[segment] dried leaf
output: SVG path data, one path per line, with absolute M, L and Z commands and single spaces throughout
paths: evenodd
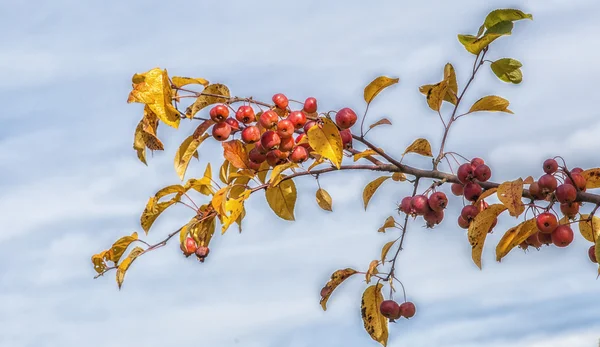
M 383 176 L 374 180 L 366 185 L 363 191 L 363 197 L 364 207 L 366 211 L 369 202 L 373 195 L 382 183 L 384 182 L 392 176 Z
M 377 266 L 379 265 L 379 261 L 378 260 L 374 260 L 372 261 L 371 261 L 367 272 L 366 273 L 366 283 L 370 283 L 371 277 L 376 274 L 378 273 Z
M 343 157 L 343 146 L 339 130 L 333 121 L 327 118 L 322 118 L 323 122 L 323 126 L 314 126 L 309 129 L 307 135 L 310 146 L 320 155 L 325 158 L 331 160 L 334 165 L 339 169 L 341 165 Z
M 229 162 L 233 167 L 240 169 L 248 169 L 248 154 L 244 145 L 240 140 L 230 140 L 232 141 L 223 142 L 222 144 L 224 151 L 224 156 Z
M 522 201 L 523 185 L 523 181 L 520 177 L 518 180 L 505 182 L 500 185 L 497 190 L 497 195 L 499 199 L 508 209 L 511 216 L 516 217 L 522 214 L 525 210 L 525 206 Z
M 326 284 L 322 290 L 321 295 L 320 304 L 325 312 L 327 308 L 326 305 L 328 300 L 332 293 L 340 284 L 351 276 L 357 273 L 357 271 L 350 268 L 342 269 L 336 271 L 331 275 L 330 279 Z
M 206 87 L 202 92 L 203 94 L 198 97 L 194 103 L 187 108 L 185 113 L 187 118 L 193 118 L 197 112 L 210 105 L 217 103 L 222 103 L 227 101 L 230 97 L 230 92 L 227 86 L 220 84 L 211 84 Z
M 449 86 L 449 82 L 444 80 L 428 88 L 426 95 L 428 105 L 431 109 L 435 111 L 439 111 L 441 107 L 442 103 L 448 92 Z M 426 86 L 422 87 L 423 88 Z
M 362 152 L 358 153 L 357 153 L 353 155 L 354 162 L 355 162 L 360 159 L 363 158 L 374 155 L 379 155 L 375 151 L 371 149 L 368 149 Z
M 209 128 L 215 124 L 215 122 L 210 119 L 208 119 L 199 124 L 193 133 L 192 137 L 197 138 L 199 138 L 206 133 L 206 132 Z
M 516 226 L 511 228 L 507 231 L 505 233 L 499 242 L 496 248 L 496 260 L 499 261 L 503 258 L 513 249 L 518 246 L 523 242 L 530 236 L 538 231 L 535 218 L 533 218 L 523 222 Z
M 392 174 L 392 179 L 395 181 L 402 181 L 400 182 L 406 181 L 407 178 L 406 177 L 403 172 L 396 172 Z
M 531 184 L 535 182 L 534 178 L 532 176 L 528 176 L 528 178 L 527 176 L 523 182 L 525 184 Z
M 386 118 L 384 118 L 374 123 L 369 126 L 369 129 L 371 129 L 377 126 L 384 125 L 392 125 L 391 121 Z
M 180 117 L 178 111 L 172 104 L 172 91 L 167 71 L 159 68 L 154 68 L 142 74 L 137 74 L 138 78 L 133 78 L 140 83 L 133 83 L 133 89 L 130 93 L 127 102 L 129 103 L 136 102 L 146 104 L 157 117 L 166 124 L 177 129 L 180 122 Z
M 296 187 L 292 179 L 282 181 L 275 187 L 269 187 L 265 189 L 266 198 L 269 205 L 276 215 L 285 220 L 291 221 L 295 220 L 294 211 L 297 195 Z
M 123 282 L 126 272 L 135 259 L 145 251 L 140 247 L 135 247 L 123 261 L 118 267 L 116 273 L 116 280 L 118 284 L 120 290 Z
M 387 345 L 388 337 L 388 320 L 381 313 L 379 308 L 383 300 L 383 296 L 381 292 L 383 285 L 379 283 L 375 285 L 370 286 L 364 291 L 361 302 L 361 316 L 363 320 L 364 327 L 373 340 L 377 341 L 385 347 Z
M 587 220 L 591 218 L 589 214 L 584 214 L 580 216 L 579 227 L 580 232 L 585 239 L 590 242 L 595 243 L 600 235 L 600 218 L 594 215 L 591 221 Z
M 375 97 L 383 90 L 386 88 L 399 82 L 399 78 L 392 78 L 384 76 L 381 76 L 376 78 L 364 88 L 364 99 L 369 105 Z
M 195 84 L 203 85 L 205 87 L 209 85 L 209 81 L 205 79 L 201 78 L 195 78 L 185 77 L 174 76 L 171 80 L 173 85 L 178 88 L 180 88 L 186 85 Z
M 416 140 L 409 146 L 408 146 L 403 155 L 407 154 L 408 153 L 416 153 L 424 156 L 431 157 L 433 156 L 431 148 L 431 146 L 427 140 L 423 138 L 420 138 Z
M 381 263 L 383 264 L 385 261 L 388 253 L 391 248 L 397 240 L 396 240 L 386 243 L 383 247 L 381 253 Z
M 471 223 L 468 230 L 468 238 L 472 248 L 472 258 L 475 264 L 481 269 L 481 257 L 485 240 L 489 230 L 494 221 L 501 213 L 507 209 L 503 204 L 495 204 L 490 206 L 478 214 Z
M 385 221 L 383 225 L 378 229 L 378 233 L 379 232 L 385 233 L 386 230 L 385 229 L 393 227 L 395 227 L 395 218 L 394 220 L 393 216 L 389 216 Z
M 316 192 L 316 200 L 319 206 L 324 210 L 328 211 L 332 211 L 332 199 L 328 192 L 325 190 L 321 188 L 319 188 Z
M 504 112 L 512 114 L 514 113 L 506 107 L 510 106 L 509 105 L 509 101 L 503 98 L 496 96 L 487 96 L 482 98 L 475 102 L 469 111 L 469 113 L 485 111 L 494 112 Z
M 182 180 L 184 179 L 189 163 L 193 155 L 197 150 L 200 145 L 209 135 L 205 133 L 200 138 L 196 138 L 192 135 L 186 138 L 182 143 L 178 149 L 175 156 L 174 160 L 174 164 L 175 170 L 179 178 Z
M 584 170 L 581 174 L 586 180 L 586 187 L 587 189 L 591 189 L 600 188 L 600 168 L 591 168 L 593 169 Z

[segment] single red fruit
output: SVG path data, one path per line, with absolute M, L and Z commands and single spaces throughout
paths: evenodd
M 224 122 L 225 120 L 229 115 L 229 108 L 226 106 L 221 104 L 213 107 L 209 112 L 209 114 L 212 120 L 218 123 L 220 122 Z
M 567 225 L 559 225 L 551 234 L 552 238 L 552 242 L 558 247 L 566 247 L 572 242 L 574 238 L 574 234 L 572 229 Z
M 292 151 L 290 155 L 290 161 L 294 162 L 295 163 L 301 163 L 307 160 L 308 158 L 308 152 L 305 147 L 300 146 L 296 146 Z
M 325 286 L 325 287 L 322 288 L 320 294 L 323 298 L 331 294 L 332 291 L 330 287 Z
M 539 185 L 537 182 L 532 182 L 534 183 L 530 184 L 529 189 L 528 189 L 531 195 L 537 200 L 543 200 L 545 199 L 545 195 L 543 194 Z
M 476 157 L 471 160 L 471 162 L 470 162 L 474 169 L 479 166 L 485 164 L 484 160 L 481 158 Z
M 293 123 L 289 120 L 285 119 L 280 121 L 277 124 L 277 134 L 278 134 L 280 138 L 288 138 L 292 136 L 294 132 L 294 127 Z
M 474 176 L 477 180 L 481 182 L 485 182 L 490 179 L 491 175 L 491 170 L 487 165 L 483 164 L 478 166 L 477 166 L 474 171 Z
M 255 126 L 250 126 L 243 129 L 241 135 L 242 141 L 249 144 L 256 143 L 261 139 L 261 136 L 259 128 Z
M 264 133 L 261 137 L 261 144 L 265 149 L 270 150 L 275 149 L 280 145 L 281 141 L 280 137 L 279 136 L 276 132 L 269 130 Z
M 551 174 L 555 173 L 558 169 L 558 164 L 556 160 L 554 159 L 548 159 L 544 161 L 543 165 L 543 169 L 546 174 Z
M 305 122 L 304 128 L 304 132 L 307 133 L 308 133 L 309 129 L 318 124 L 315 121 L 311 120 L 306 123 Z
M 556 229 L 558 225 L 558 221 L 555 215 L 549 212 L 546 212 L 539 214 L 536 219 L 536 224 L 539 231 L 543 233 L 551 233 Z
M 423 215 L 429 211 L 431 210 L 428 203 L 428 199 L 426 196 L 422 195 L 415 195 L 411 200 L 411 208 L 415 213 L 419 215 Z
M 343 147 L 346 148 L 351 148 L 352 146 L 352 139 L 353 141 L 351 130 L 349 129 L 345 129 L 340 131 L 340 135 L 342 140 Z
M 210 251 L 208 247 L 206 246 L 201 246 L 197 248 L 195 253 L 197 257 L 200 262 L 204 262 L 205 259 L 208 255 Z
M 260 142 L 261 141 L 259 141 L 255 143 L 255 148 L 257 148 L 260 153 L 265 154 L 269 151 L 265 149 Z
M 188 256 L 192 254 L 196 251 L 197 247 L 197 244 L 195 240 L 191 237 L 187 237 L 185 243 L 185 250 L 186 256 Z
M 578 167 L 574 168 L 569 172 L 573 174 L 573 173 L 577 173 L 579 174 L 583 172 L 584 170 L 582 168 Z
M 452 193 L 456 196 L 462 196 L 464 192 L 464 189 L 462 184 L 454 183 L 452 183 L 451 188 Z
M 544 233 L 538 232 L 537 234 L 540 242 L 545 245 L 549 245 L 552 244 L 552 239 L 551 234 Z
M 279 149 L 282 151 L 286 152 L 290 151 L 294 148 L 295 144 L 294 138 L 293 137 L 290 137 L 286 138 L 281 138 L 281 142 L 279 146 Z
M 574 185 L 566 184 L 561 184 L 556 188 L 555 195 L 556 199 L 561 203 L 570 203 L 575 201 L 577 197 L 577 190 Z
M 416 308 L 414 304 L 411 302 L 406 302 L 400 305 L 400 309 L 401 315 L 408 319 L 414 316 L 416 312 Z
M 249 159 L 254 162 L 259 164 L 265 161 L 266 159 L 266 154 L 260 152 L 259 148 L 256 147 L 251 150 L 250 151 L 248 155 Z
M 259 118 L 259 124 L 266 129 L 270 129 L 274 127 L 277 123 L 279 119 L 279 117 L 275 111 L 271 110 L 267 110 L 267 111 L 261 114 Z
M 570 219 L 574 219 L 579 212 L 580 207 L 580 203 L 576 202 L 573 202 L 569 203 L 562 203 L 560 206 L 561 213 Z
M 536 232 L 527 238 L 525 242 L 530 246 L 537 248 L 539 248 L 542 246 L 542 242 L 539 239 L 539 233 Z
M 258 171 L 260 169 L 261 163 L 257 163 L 251 160 L 249 160 L 248 164 L 249 168 L 255 171 Z
M 442 192 L 436 192 L 432 194 L 431 194 L 429 198 L 428 199 L 428 203 L 430 207 L 433 211 L 442 211 L 447 207 L 448 201 L 447 196 Z
M 547 194 L 553 192 L 556 188 L 558 184 L 558 183 L 555 177 L 549 174 L 544 174 L 546 175 L 541 176 L 538 182 L 540 188 L 542 193 L 546 193 Z
M 565 178 L 565 184 L 573 185 L 574 186 L 578 188 L 580 190 L 585 192 L 586 188 L 587 181 L 584 176 L 579 173 L 571 173 L 572 180 L 568 177 Z
M 406 214 L 410 214 L 412 213 L 412 209 L 411 204 L 412 197 L 409 196 L 404 198 L 401 201 L 400 207 L 399 209 Z
M 240 122 L 247 124 L 255 121 L 256 120 L 256 116 L 254 111 L 252 107 L 247 105 L 241 105 L 236 112 L 236 119 Z
M 286 109 L 288 105 L 289 102 L 287 97 L 283 94 L 281 93 L 277 93 L 279 94 L 275 94 L 272 98 L 273 103 L 279 108 L 282 109 Z
M 232 131 L 232 132 L 236 132 L 240 130 L 239 123 L 237 120 L 231 117 L 230 117 L 226 119 L 226 123 L 231 127 Z
M 464 229 L 468 229 L 470 224 L 470 222 L 463 218 L 462 215 L 458 217 L 458 223 L 459 227 L 463 228 Z
M 352 109 L 348 108 L 342 108 L 336 113 L 335 120 L 336 124 L 342 129 L 346 129 L 351 127 L 355 124 L 357 120 L 357 116 L 356 114 Z
M 281 152 L 280 150 L 276 149 L 268 152 L 267 155 L 266 161 L 270 166 L 274 167 L 283 163 L 285 163 L 287 157 L 286 153 L 290 153 L 288 152 Z
M 317 111 L 317 102 L 316 98 L 312 97 L 308 97 L 305 101 L 303 109 L 306 113 L 313 113 Z
M 598 261 L 596 257 L 595 250 L 595 245 L 592 245 L 588 250 L 588 255 L 590 259 L 593 263 L 598 263 Z
M 306 123 L 307 119 L 305 113 L 301 111 L 293 111 L 288 115 L 287 120 L 288 120 L 292 123 L 295 129 L 301 129 Z
M 400 312 L 400 306 L 395 301 L 391 300 L 384 300 L 380 305 L 380 311 L 383 316 L 389 319 L 397 319 L 401 317 Z
M 476 201 L 482 193 L 482 189 L 480 185 L 476 183 L 472 182 L 469 182 L 465 184 L 464 189 L 464 198 L 470 201 Z
M 230 135 L 232 130 L 230 126 L 230 125 L 225 122 L 221 122 L 216 124 L 215 124 L 212 129 L 212 134 L 215 139 L 219 141 L 223 141 L 227 139 Z
M 479 213 L 479 209 L 476 207 L 472 205 L 465 205 L 461 211 L 461 217 L 465 220 L 469 222 L 473 220 L 477 215 Z
M 457 176 L 458 180 L 464 184 L 472 180 L 474 176 L 473 168 L 471 164 L 470 163 L 467 163 L 460 165 L 457 171 Z
M 437 211 L 431 210 L 426 213 L 425 213 L 423 217 L 426 222 L 426 226 L 429 228 L 433 228 L 435 224 L 436 225 L 441 223 L 444 217 L 444 211 L 442 210 Z

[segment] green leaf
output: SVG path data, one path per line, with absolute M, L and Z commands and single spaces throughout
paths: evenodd
M 495 75 L 501 80 L 508 83 L 518 84 L 522 82 L 522 73 L 521 69 L 522 65 L 519 61 L 509 58 L 503 58 L 496 61 L 491 64 L 491 68 Z
M 475 55 L 477 55 L 492 42 L 501 36 L 510 35 L 514 24 L 510 21 L 502 21 L 490 28 L 488 30 L 481 38 L 471 35 L 458 35 L 458 39 L 460 43 L 464 46 L 466 50 Z
M 490 28 L 501 22 L 506 21 L 515 21 L 519 20 L 528 19 L 533 20 L 532 14 L 527 14 L 519 10 L 515 9 L 498 9 L 489 13 L 484 21 L 484 25 L 486 28 Z
M 495 112 L 504 112 L 512 114 L 514 113 L 506 107 L 510 106 L 509 105 L 509 101 L 505 99 L 498 96 L 487 96 L 482 98 L 475 102 L 469 111 L 469 113 L 484 111 Z

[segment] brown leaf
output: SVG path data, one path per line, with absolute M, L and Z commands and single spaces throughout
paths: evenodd
M 383 301 L 383 296 L 381 292 L 383 285 L 379 283 L 378 284 L 370 286 L 364 291 L 361 302 L 361 315 L 365 329 L 372 339 L 380 343 L 385 347 L 387 345 L 388 337 L 388 319 L 383 316 L 380 311 L 380 306 Z
M 319 188 L 316 193 L 316 200 L 319 206 L 324 210 L 328 211 L 332 211 L 332 199 L 328 192 L 325 190 L 321 188 Z
M 222 145 L 224 149 L 224 157 L 228 160 L 230 164 L 239 169 L 248 169 L 248 154 L 244 145 L 240 140 L 230 140 L 232 141 L 223 142 Z
M 441 81 L 430 88 L 426 94 L 427 102 L 430 108 L 435 111 L 439 111 L 441 107 L 443 101 L 448 91 L 448 81 Z
M 497 190 L 497 195 L 499 199 L 508 209 L 511 216 L 516 217 L 522 214 L 525 210 L 525 206 L 522 201 L 523 185 L 523 181 L 520 177 L 518 180 L 505 182 L 500 185 Z
M 407 154 L 408 153 L 416 153 L 424 156 L 431 157 L 433 156 L 431 148 L 431 146 L 427 140 L 423 138 L 420 138 L 416 140 L 409 146 L 408 146 L 403 155 Z
M 371 277 L 376 274 L 378 273 L 377 266 L 379 265 L 379 261 L 378 260 L 374 260 L 372 261 L 371 261 L 367 272 L 366 273 L 366 283 L 370 283 Z
M 369 129 L 371 129 L 377 126 L 384 125 L 392 125 L 391 121 L 389 119 L 385 118 L 382 119 L 374 123 L 369 126 Z
M 406 181 L 407 178 L 406 177 L 404 174 L 405 173 L 398 172 L 396 172 L 392 174 L 392 179 L 395 181 Z
M 327 308 L 326 305 L 329 298 L 334 290 L 343 282 L 351 276 L 357 273 L 357 271 L 350 268 L 342 269 L 336 271 L 331 275 L 330 280 L 326 283 L 325 287 L 321 291 L 321 295 L 320 304 L 325 312 Z
M 382 183 L 384 182 L 392 176 L 383 176 L 374 180 L 366 185 L 363 191 L 363 201 L 365 210 L 366 210 L 369 202 L 373 195 Z
M 397 240 L 396 240 L 386 243 L 383 247 L 381 253 L 381 263 L 383 264 L 385 261 L 388 253 L 391 248 Z
M 472 248 L 472 258 L 475 264 L 481 269 L 481 257 L 485 240 L 491 226 L 500 213 L 501 213 L 507 209 L 503 204 L 495 204 L 490 206 L 478 214 L 471 223 L 468 230 L 468 238 Z
M 394 220 L 393 216 L 389 216 L 385 221 L 383 225 L 378 229 L 378 233 L 379 232 L 385 233 L 386 230 L 384 229 L 390 228 L 395 226 L 395 218 Z

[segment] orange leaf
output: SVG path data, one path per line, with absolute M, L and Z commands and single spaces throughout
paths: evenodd
M 224 157 L 228 160 L 230 164 L 237 168 L 242 169 L 248 169 L 248 154 L 244 145 L 241 141 L 237 140 L 230 140 L 232 141 L 223 142 L 224 153 Z

